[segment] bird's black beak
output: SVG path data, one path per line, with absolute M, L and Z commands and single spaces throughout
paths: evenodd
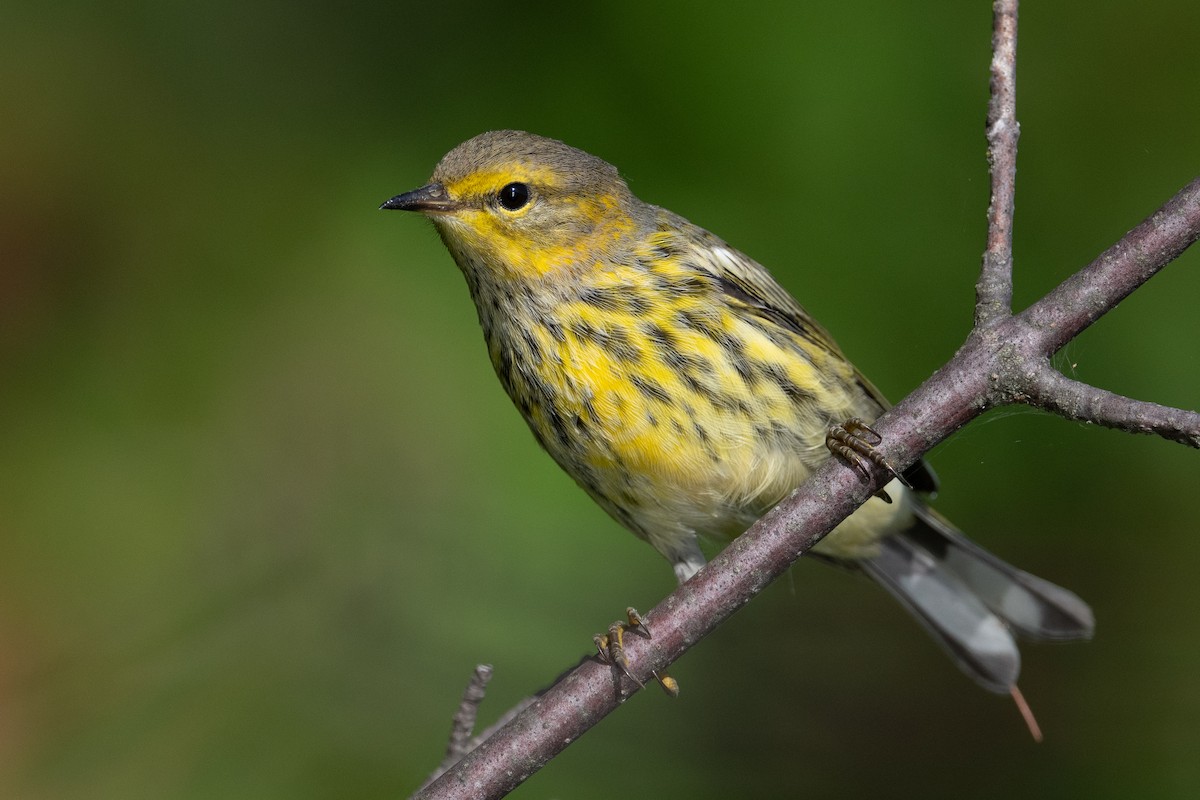
M 435 182 L 423 187 L 394 197 L 383 203 L 379 208 L 390 210 L 403 210 L 432 213 L 446 213 L 455 211 L 459 208 L 459 204 L 451 199 L 444 186 Z

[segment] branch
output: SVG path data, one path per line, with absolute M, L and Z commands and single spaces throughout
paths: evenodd
M 1050 366 L 1044 365 L 1031 382 L 1026 403 L 1071 420 L 1098 424 L 1132 433 L 1151 434 L 1195 448 L 1200 448 L 1200 414 L 1125 397 L 1069 379 Z
M 1088 422 L 1133 433 L 1148 433 L 1200 449 L 1200 414 L 1125 397 L 1066 378 L 1051 366 L 1047 358 L 1157 273 L 1161 266 L 1175 258 L 1200 237 L 1200 177 L 1192 181 L 1156 212 L 1093 261 L 1019 316 L 1026 330 L 1013 343 L 1029 347 L 1025 359 L 1004 361 L 1004 381 L 997 382 L 998 401 L 1026 403 L 1072 420 Z
M 470 751 L 470 740 L 477 719 L 479 706 L 485 696 L 486 688 L 493 674 L 493 666 L 485 664 L 481 664 L 476 667 L 468 684 L 464 691 L 460 706 L 453 718 L 451 734 L 444 759 L 427 783 L 431 782 Z
M 884 440 L 878 452 L 901 471 L 987 408 L 1008 403 L 1029 403 L 1068 417 L 1157 435 L 1200 447 L 1200 415 L 1124 398 L 1074 382 L 1053 371 L 1049 359 L 1064 344 L 1171 261 L 1200 236 L 1200 179 L 1196 180 L 1096 260 L 1018 316 L 1011 316 L 1011 239 L 1017 129 L 1015 117 L 1016 0 L 996 0 L 988 138 L 993 184 L 987 247 L 977 288 L 976 326 L 960 350 L 936 374 L 873 424 Z M 787 569 L 891 477 L 877 470 L 867 480 L 835 459 L 828 459 L 790 496 L 739 537 L 689 581 L 682 585 L 644 617 L 654 637 L 627 636 L 624 647 L 634 676 L 644 682 L 676 660 Z M 425 798 L 497 798 L 507 794 L 636 691 L 638 687 L 617 669 L 594 658 L 584 660 L 416 797 Z
M 1162 266 L 1175 258 L 1200 237 L 1200 176 L 1189 183 L 1164 205 L 1086 267 L 1066 280 L 1043 299 L 1022 313 L 1031 325 L 1048 331 L 1045 342 L 1047 356 L 1055 352 L 1153 276 Z
M 471 738 L 477 718 L 479 707 L 485 697 L 487 685 L 493 676 L 493 666 L 485 664 L 476 666 L 465 690 L 458 710 L 453 718 L 451 734 L 443 760 L 418 791 L 423 790 L 472 751 L 532 704 L 536 698 L 526 698 L 507 712 L 494 724 L 475 737 Z
M 1097 293 L 1083 290 L 1081 277 L 1101 264 L 1106 288 L 1102 294 L 1113 306 L 1200 236 L 1200 178 L 1093 263 L 1022 314 L 993 325 L 986 337 L 975 332 L 949 363 L 873 425 L 885 441 L 879 451 L 901 470 L 990 406 L 1022 400 L 1019 387 L 1032 388 L 1049 354 L 1062 345 L 1062 330 L 1080 328 L 1080 320 L 1094 319 L 1109 308 L 1087 305 Z M 635 676 L 644 681 L 668 666 L 764 588 L 885 483 L 889 476 L 878 472 L 864 483 L 855 471 L 830 458 L 787 499 L 740 536 L 692 579 L 678 588 L 645 617 L 654 638 L 628 637 L 625 647 Z M 613 667 L 591 658 L 567 674 L 526 709 L 417 797 L 428 798 L 503 797 L 638 689 Z M 1174 440 L 1200 445 L 1200 414 L 1162 410 L 1174 420 Z M 1108 421 L 1093 407 L 1085 417 L 1078 407 L 1071 417 L 1116 425 L 1124 411 Z M 1051 409 L 1053 402 L 1039 390 L 1038 406 Z
M 1017 144 L 1019 137 L 1019 124 L 1016 119 L 1016 68 L 1017 0 L 996 0 L 993 7 L 993 56 L 990 69 L 990 97 L 986 124 L 987 152 L 991 182 L 991 198 L 988 210 L 988 233 L 981 271 L 976 287 L 975 326 L 982 327 L 1012 314 L 1012 236 L 1015 190 Z

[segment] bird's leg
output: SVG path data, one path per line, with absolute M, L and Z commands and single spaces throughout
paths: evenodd
M 643 683 L 630 672 L 628 659 L 625 653 L 623 639 L 626 631 L 640 629 L 648 639 L 651 635 L 649 628 L 635 608 L 629 606 L 626 611 L 627 615 L 627 622 L 615 621 L 609 628 L 607 634 L 597 634 L 592 638 L 601 659 L 615 666 L 641 688 L 645 688 Z M 679 695 L 679 684 L 665 672 L 653 671 L 652 673 L 667 694 L 673 697 Z
M 907 487 L 913 488 L 904 477 L 876 448 L 882 441 L 882 437 L 860 418 L 855 417 L 848 420 L 843 424 L 831 426 L 826 437 L 826 445 L 831 452 L 844 460 L 867 480 L 870 476 L 870 464 L 874 464 L 890 473 Z M 883 499 L 890 503 L 890 499 L 884 492 Z

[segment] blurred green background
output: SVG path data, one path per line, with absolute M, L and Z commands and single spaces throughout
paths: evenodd
M 496 665 L 484 722 L 574 662 L 628 603 L 647 609 L 674 587 L 669 566 L 598 511 L 536 446 L 492 374 L 462 278 L 427 223 L 375 210 L 381 200 L 422 184 L 443 152 L 482 130 L 515 126 L 563 139 L 618 164 L 639 196 L 682 213 L 769 265 L 886 393 L 899 399 L 953 353 L 969 327 L 988 199 L 983 133 L 990 31 L 990 4 L 882 2 L 697 6 L 691 3 L 305 5 L 274 2 L 9 3 L 0 14 L 0 768 L 0 796 L 16 798 L 309 798 L 406 796 L 439 761 L 459 694 L 477 661 Z M 1200 595 L 1196 500 L 1200 455 L 1179 446 L 1011 409 L 976 422 L 931 454 L 944 483 L 938 506 L 989 549 L 1088 598 L 1099 620 L 1091 645 L 1027 648 L 1023 687 L 1048 736 L 1035 747 L 1010 703 L 971 685 L 888 597 L 864 581 L 806 562 L 677 664 L 681 699 L 640 694 L 518 791 L 528 797 L 1026 796 L 1193 797 L 1200 783 Z M 1108 246 L 1200 172 L 1200 89 L 1194 56 L 1200 4 L 1123 2 L 1026 5 L 1021 16 L 1016 299 L 1026 305 Z M 1190 252 L 1069 347 L 1059 359 L 1068 374 L 1132 396 L 1195 409 L 1200 405 L 1200 253 Z

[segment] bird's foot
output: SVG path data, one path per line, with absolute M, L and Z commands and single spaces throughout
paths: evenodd
M 826 445 L 831 452 L 844 460 L 865 479 L 871 478 L 871 463 L 887 471 L 907 487 L 912 488 L 911 484 L 904 477 L 876 448 L 882 441 L 882 437 L 863 420 L 855 417 L 848 420 L 843 424 L 832 426 L 827 433 Z M 881 498 L 888 502 L 892 501 L 881 489 Z
M 633 675 L 630 669 L 629 661 L 624 648 L 624 636 L 627 631 L 640 631 L 647 638 L 651 638 L 649 627 L 634 607 L 627 607 L 627 622 L 617 621 L 609 626 L 607 634 L 598 634 L 593 637 L 593 641 L 602 660 L 617 667 L 621 672 L 641 688 L 645 688 L 643 682 Z M 668 695 L 674 697 L 679 695 L 679 684 L 664 671 L 653 671 L 652 674 Z

